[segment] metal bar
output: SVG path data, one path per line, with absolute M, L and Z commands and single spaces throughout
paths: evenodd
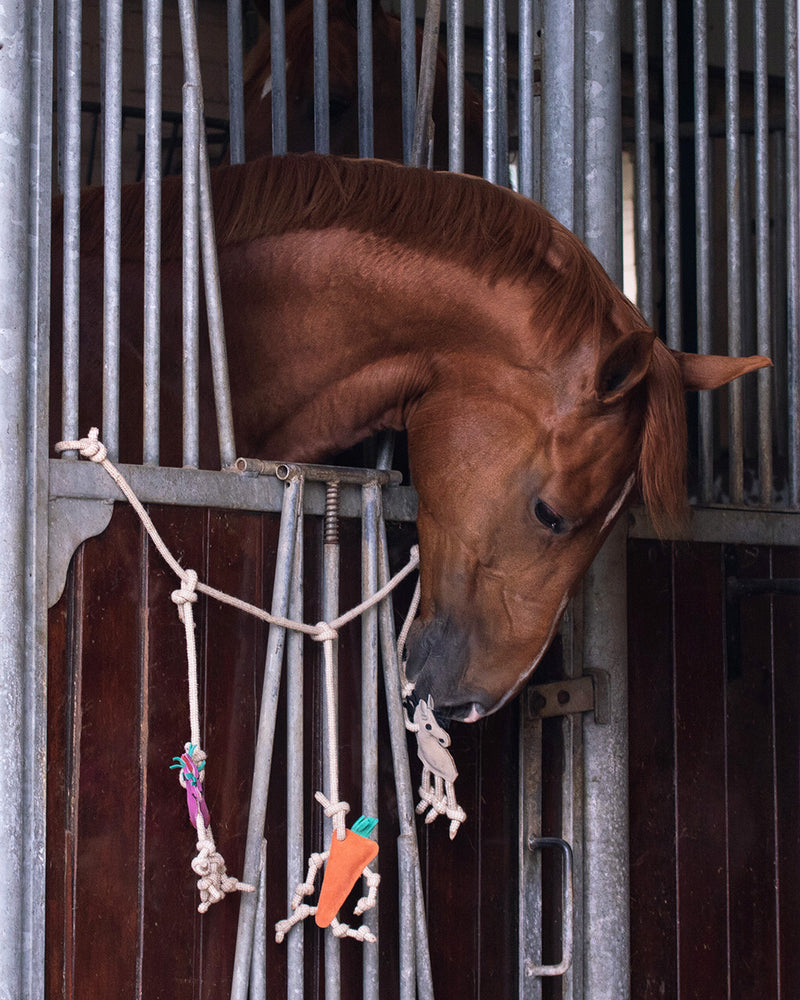
M 573 863 L 572 850 L 569 844 L 561 838 L 529 836 L 528 850 L 540 850 L 544 847 L 556 847 L 563 852 L 562 905 L 562 958 L 558 964 L 534 966 L 530 971 L 530 975 L 540 977 L 548 977 L 563 976 L 571 966 L 573 954 Z
M 541 966 L 542 923 L 541 855 L 529 849 L 529 837 L 541 835 L 542 828 L 542 723 L 529 709 L 531 693 L 527 688 L 520 697 L 519 706 L 520 723 L 519 744 L 519 795 L 520 807 L 518 837 L 518 855 L 520 886 L 518 919 L 519 923 L 519 1000 L 542 1000 L 542 984 L 534 969 Z
M 576 104 L 575 81 L 576 40 L 575 7 L 574 0 L 567 0 L 562 4 L 544 4 L 542 67 L 542 200 L 545 207 L 569 229 L 575 229 L 576 146 Z
M 270 0 L 270 41 L 272 120 L 272 150 L 274 155 L 281 155 L 287 152 L 288 145 L 286 74 L 285 18 L 285 10 L 283 0 Z
M 235 471 L 247 476 L 275 476 L 282 481 L 293 475 L 302 474 L 306 481 L 327 482 L 362 485 L 373 482 L 383 485 L 399 485 L 402 481 L 402 473 L 382 468 L 376 469 L 359 469 L 346 467 L 291 463 L 245 458 L 238 458 L 234 464 Z
M 304 848 L 304 699 L 303 694 L 304 678 L 303 635 L 292 630 L 287 637 L 287 818 L 286 832 L 287 854 L 287 910 L 296 887 L 304 881 L 306 860 Z M 304 1000 L 304 923 L 300 921 L 286 939 L 288 1000 Z M 303 621 L 303 507 L 298 510 L 289 606 L 289 617 L 295 621 Z
M 534 21 L 533 0 L 519 0 L 519 131 L 518 180 L 520 193 L 530 198 L 534 198 L 534 83 L 535 79 L 534 58 Z
M 499 48 L 499 0 L 484 0 L 483 42 L 484 54 L 483 58 L 484 112 L 483 120 L 484 132 L 484 177 L 494 183 L 498 183 L 499 111 L 498 78 Z
M 119 450 L 120 346 L 120 257 L 121 231 L 121 193 L 122 5 L 121 0 L 105 0 L 105 59 L 103 97 L 104 114 L 103 137 L 104 157 L 103 164 L 104 196 L 103 377 L 103 438 L 111 461 L 117 461 Z
M 79 380 L 80 226 L 81 46 L 81 0 L 65 0 L 63 57 L 64 61 L 64 103 L 60 113 L 64 116 L 63 207 L 64 230 L 63 239 L 63 304 L 62 327 L 63 334 L 62 383 L 62 432 L 64 440 L 76 440 L 79 436 L 78 406 L 79 402 Z M 74 460 L 78 458 L 75 452 L 63 452 L 64 457 Z
M 786 124 L 787 260 L 787 373 L 788 419 L 787 433 L 789 448 L 788 464 L 789 486 L 789 503 L 795 508 L 800 507 L 800 197 L 800 179 L 798 139 L 798 118 L 800 114 L 800 102 L 798 98 L 798 66 L 800 62 L 800 49 L 798 45 L 798 12 L 796 0 L 786 0 L 785 8 Z
M 372 6 L 370 0 L 357 0 L 358 73 L 358 109 L 359 155 L 363 157 L 372 157 L 374 153 L 373 75 L 373 44 Z
M 200 115 L 199 96 L 196 84 L 186 82 L 183 86 L 183 252 L 182 262 L 183 325 L 183 466 L 198 467 L 199 463 L 199 265 L 200 254 L 199 239 L 199 165 Z
M 708 80 L 707 29 L 706 0 L 693 0 L 694 26 L 695 152 L 697 331 L 699 352 L 705 354 L 712 353 L 711 330 L 711 227 Z M 699 396 L 699 463 L 700 495 L 702 502 L 710 502 L 713 497 L 714 466 L 713 459 L 714 446 L 712 396 L 709 391 L 700 391 Z
M 739 77 L 738 0 L 725 0 L 726 166 L 727 273 L 728 352 L 737 357 L 743 353 L 742 312 L 742 207 L 740 187 L 741 169 L 741 149 L 739 129 Z M 732 504 L 741 504 L 743 497 L 743 395 L 741 382 L 736 380 L 729 386 L 729 492 Z
M 417 76 L 415 7 L 414 0 L 400 0 L 401 20 L 401 82 L 403 145 L 404 163 L 409 164 L 411 162 L 414 133 L 417 93 Z
M 413 872 L 413 883 L 400 881 L 400 913 L 413 913 L 413 943 L 405 927 L 400 929 L 401 1000 L 413 1000 L 414 992 L 402 993 L 403 988 L 409 990 L 409 982 L 402 970 L 416 967 L 417 993 L 419 1000 L 433 1000 L 433 987 L 418 847 L 416 836 L 415 813 L 408 758 L 408 751 L 400 688 L 396 639 L 391 596 L 379 604 L 379 629 L 384 683 L 395 781 L 399 828 L 398 851 L 404 862 L 400 869 L 408 870 L 409 864 Z M 385 523 L 381 512 L 378 527 L 378 585 L 382 588 L 391 577 Z
M 441 14 L 441 0 L 426 0 L 418 89 L 414 122 L 414 133 L 411 156 L 411 165 L 419 167 L 430 166 L 434 133 L 432 114 L 438 42 Z
M 379 660 L 377 608 L 373 607 L 363 613 L 361 627 L 361 650 L 362 672 L 361 705 L 362 784 L 361 793 L 361 811 L 365 816 L 379 817 L 378 782 L 378 686 Z M 362 601 L 371 597 L 378 589 L 378 552 L 377 523 L 380 504 L 380 487 L 373 482 L 364 486 L 362 492 Z M 378 949 L 365 947 L 363 955 L 363 1000 L 378 1000 L 380 993 Z M 365 913 L 364 923 L 377 935 L 378 925 L 378 906 Z
M 257 884 L 265 822 L 285 638 L 285 628 L 271 625 L 268 634 L 266 661 L 255 750 L 253 775 L 242 881 L 251 884 Z M 288 610 L 297 526 L 303 499 L 303 482 L 300 477 L 287 480 L 284 493 L 277 552 L 271 611 L 274 616 L 286 617 Z M 256 894 L 241 894 L 239 916 L 230 1000 L 247 1000 L 257 903 Z
M 314 122 L 315 150 L 320 153 L 330 153 L 329 85 L 328 16 L 327 0 L 313 0 L 313 23 L 314 81 Z
M 788 232 L 786 178 L 786 134 L 784 130 L 770 131 L 771 168 L 770 173 L 770 215 L 771 221 L 770 250 L 772 257 L 771 280 L 771 329 L 772 357 L 776 365 L 776 371 L 784 372 L 788 350 L 788 335 L 786 307 L 788 290 L 787 251 Z M 773 427 L 773 452 L 785 463 L 789 453 L 787 434 L 787 416 L 789 409 L 788 380 L 781 376 L 776 376 L 774 388 L 772 421 Z
M 339 585 L 340 563 L 339 528 L 339 483 L 329 482 L 326 489 L 326 508 L 324 526 L 322 595 L 322 618 L 329 623 L 339 615 Z M 324 976 L 326 1000 L 338 1000 L 341 992 L 341 958 L 340 941 L 331 933 L 324 935 L 324 947 L 325 965 Z M 323 671 L 322 705 L 328 705 L 331 698 L 334 706 L 333 718 L 338 721 L 338 638 L 334 643 L 333 691 L 328 691 L 327 671 Z M 322 745 L 326 748 L 332 746 L 328 712 L 323 712 Z M 323 768 L 323 791 L 329 801 L 334 801 L 334 791 L 331 786 L 331 776 L 328 768 Z M 333 833 L 333 823 L 331 818 L 325 817 L 323 821 L 323 844 L 329 844 Z
M 416 950 L 415 873 L 418 862 L 416 841 L 407 834 L 401 834 L 397 841 L 399 898 L 398 905 L 399 965 L 399 1000 L 416 1000 Z
M 637 294 L 637 305 L 648 322 L 654 324 L 652 218 L 651 165 L 650 154 L 649 71 L 647 32 L 647 0 L 633 0 L 634 32 L 635 183 L 635 239 Z
M 449 141 L 448 164 L 450 171 L 463 172 L 464 168 L 465 93 L 464 48 L 464 9 L 463 0 L 447 0 L 446 9 L 448 73 L 448 135 Z
M 162 0 L 145 0 L 144 12 L 145 24 L 145 181 L 144 296 L 144 363 L 143 458 L 145 464 L 157 465 L 159 460 L 160 340 L 161 179 L 162 47 Z
M 754 0 L 755 91 L 756 225 L 756 288 L 757 348 L 759 353 L 769 356 L 772 352 L 771 338 L 770 267 L 769 252 L 770 226 L 769 177 L 767 27 L 766 0 Z M 773 490 L 772 420 L 772 376 L 770 368 L 758 372 L 758 424 L 760 500 L 765 506 L 771 502 Z
M 267 919 L 266 866 L 266 840 L 262 840 L 261 860 L 256 889 L 257 898 L 256 907 L 256 916 L 254 928 L 254 942 L 251 965 L 249 989 L 249 1000 L 266 1000 L 267 994 L 267 972 L 266 953 Z
M 678 104 L 678 53 L 677 8 L 676 0 L 664 0 L 662 8 L 663 54 L 665 211 L 665 268 L 666 290 L 666 342 L 673 349 L 680 349 L 682 342 L 681 317 L 680 240 L 679 125 Z
M 230 128 L 230 163 L 243 163 L 245 158 L 243 72 L 243 41 L 242 4 L 241 0 L 227 0 L 228 63 L 229 116 Z
M 509 186 L 508 111 L 507 35 L 505 2 L 499 2 L 498 7 L 498 30 L 497 41 L 498 47 L 497 70 L 498 120 L 498 140 L 496 173 L 497 177 L 497 182 L 503 186 Z

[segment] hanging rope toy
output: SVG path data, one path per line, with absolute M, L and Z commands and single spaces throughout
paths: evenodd
M 405 673 L 404 652 L 408 632 L 418 609 L 420 598 L 420 585 L 418 580 L 409 612 L 398 640 L 398 659 L 406 729 L 416 735 L 418 756 L 423 766 L 421 782 L 419 789 L 420 800 L 415 811 L 420 815 L 429 809 L 424 821 L 429 825 L 440 815 L 446 815 L 450 820 L 449 837 L 454 839 L 460 826 L 466 819 L 466 813 L 457 802 L 454 785 L 459 773 L 449 749 L 451 741 L 450 736 L 436 718 L 433 700 L 429 695 L 427 700 L 418 698 Z

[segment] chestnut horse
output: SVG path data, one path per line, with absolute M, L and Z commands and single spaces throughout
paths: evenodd
M 421 697 L 432 696 L 438 712 L 470 721 L 495 710 L 521 687 L 546 649 L 570 595 L 592 560 L 636 483 L 657 526 L 679 519 L 686 505 L 684 389 L 709 389 L 769 363 L 765 358 L 736 359 L 675 353 L 666 348 L 581 242 L 534 202 L 475 177 L 407 168 L 384 162 L 290 155 L 219 169 L 214 176 L 214 198 L 236 433 L 240 454 L 300 461 L 319 461 L 384 428 L 407 429 L 411 470 L 419 497 L 418 529 L 421 554 L 421 614 L 408 639 L 408 671 Z M 142 185 L 124 189 L 121 459 L 140 460 Z M 168 179 L 164 184 L 163 294 L 163 453 L 165 462 L 179 460 L 180 329 L 180 190 Z M 83 200 L 81 319 L 86 366 L 82 374 L 81 428 L 97 422 L 100 411 L 100 327 L 97 304 L 102 272 L 103 189 L 92 189 Z M 205 381 L 204 442 L 214 440 L 211 393 Z
M 357 29 L 355 0 L 328 0 L 330 153 L 358 156 Z M 374 157 L 403 162 L 400 54 L 400 19 L 383 11 L 379 0 L 372 1 Z M 287 100 L 288 149 L 293 152 L 314 151 L 314 107 L 313 0 L 302 0 L 286 13 Z M 246 158 L 250 159 L 272 152 L 272 118 L 270 44 L 269 31 L 265 31 L 247 57 L 244 82 Z M 448 130 L 447 63 L 440 49 L 438 53 L 432 116 L 436 125 L 434 136 L 434 168 L 448 168 Z M 482 102 L 476 91 L 465 81 L 464 171 L 478 175 L 482 173 Z M 417 30 L 417 57 L 419 61 L 422 34 Z

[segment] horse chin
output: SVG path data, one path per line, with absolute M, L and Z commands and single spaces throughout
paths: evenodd
M 417 620 L 408 635 L 406 673 L 420 699 L 431 699 L 437 715 L 454 721 L 475 722 L 491 711 L 488 693 L 474 688 L 465 688 L 462 683 L 463 674 L 469 661 L 469 639 L 467 633 L 448 619 L 437 618 L 427 621 Z

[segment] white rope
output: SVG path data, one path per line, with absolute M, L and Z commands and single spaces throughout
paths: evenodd
M 171 595 L 185 629 L 188 667 L 190 728 L 193 760 L 197 763 L 206 759 L 200 747 L 199 690 L 192 604 L 196 603 L 198 591 L 271 624 L 302 633 L 323 644 L 328 706 L 330 801 L 318 791 L 316 797 L 332 820 L 338 839 L 345 839 L 345 816 L 349 810 L 348 803 L 339 801 L 338 780 L 338 740 L 334 694 L 334 646 L 341 628 L 387 597 L 390 592 L 419 565 L 418 546 L 411 547 L 409 562 L 379 590 L 351 610 L 331 621 L 309 625 L 273 614 L 201 582 L 194 570 L 183 568 L 166 546 L 145 509 L 123 476 L 107 457 L 107 450 L 100 440 L 98 428 L 91 428 L 88 437 L 75 441 L 61 441 L 55 447 L 57 452 L 76 451 L 83 457 L 102 465 L 136 512 L 156 548 L 182 583 Z M 226 873 L 224 859 L 216 850 L 211 831 L 197 812 L 198 855 L 191 865 L 201 876 L 198 885 L 201 895 L 200 911 L 205 912 L 211 904 L 223 898 L 227 891 L 253 891 L 253 887 L 240 883 Z M 399 647 L 400 670 L 404 696 L 414 687 L 409 687 L 402 664 L 402 647 L 419 603 L 419 582 L 402 632 Z M 201 784 L 205 774 L 204 769 L 197 777 Z M 182 785 L 185 780 L 179 771 Z

